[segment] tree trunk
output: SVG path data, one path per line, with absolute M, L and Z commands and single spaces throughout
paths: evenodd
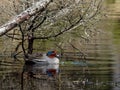
M 28 54 L 32 54 L 33 50 L 33 46 L 34 40 L 32 37 L 28 37 Z

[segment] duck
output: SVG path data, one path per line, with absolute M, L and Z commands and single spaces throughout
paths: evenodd
M 39 57 L 35 55 L 36 56 L 30 56 L 30 58 L 25 61 L 25 64 L 59 64 L 59 61 L 57 53 L 54 49 L 53 51 L 49 51 L 45 54 L 40 54 Z

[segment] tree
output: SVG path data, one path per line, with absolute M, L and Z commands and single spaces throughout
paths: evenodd
M 61 45 L 66 43 L 66 40 L 71 45 L 73 46 L 72 42 L 71 44 L 73 38 L 75 37 L 79 38 L 80 37 L 85 39 L 88 40 L 96 30 L 96 27 L 94 26 L 101 18 L 102 0 L 40 0 L 40 1 L 36 3 L 36 4 L 24 11 L 8 23 L 0 27 L 0 35 L 4 35 L 5 34 L 10 38 L 18 40 L 22 40 L 21 41 L 17 46 L 15 50 L 16 53 L 18 49 L 20 45 L 21 46 L 25 56 L 33 53 L 33 49 L 34 41 L 37 40 L 43 40 L 52 39 L 56 40 L 57 44 L 57 46 L 61 47 Z M 7 32 L 14 29 L 16 26 L 18 31 L 19 29 L 20 33 L 16 32 L 18 33 L 13 33 L 11 34 Z M 27 46 L 24 44 L 27 43 Z M 63 40 L 64 38 L 64 42 Z
M 31 17 L 35 14 L 39 12 L 41 13 L 43 10 L 44 12 L 44 10 L 51 1 L 52 0 L 42 0 L 38 2 L 33 6 L 24 11 L 18 15 L 14 18 L 12 18 L 14 19 L 10 21 L 4 25 L 0 27 L 0 35 L 4 35 L 4 33 L 6 33 L 10 30 L 17 26 L 19 24 L 23 22 Z

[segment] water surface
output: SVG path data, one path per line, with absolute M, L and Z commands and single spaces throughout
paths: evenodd
M 96 62 L 97 59 L 93 60 L 85 60 L 87 61 L 81 60 L 73 60 L 75 61 L 67 60 L 61 60 L 61 61 L 60 65 L 23 65 L 25 64 L 18 62 L 20 61 L 13 61 L 12 59 L 8 58 L 0 58 L 3 59 L 0 66 L 0 90 L 41 90 L 113 90 L 113 87 L 119 87 L 119 85 L 120 83 L 114 81 L 113 78 L 114 73 L 113 70 L 114 67 L 112 66 L 113 62 L 112 60 L 101 60 L 104 62 Z M 66 59 L 65 57 L 64 59 Z

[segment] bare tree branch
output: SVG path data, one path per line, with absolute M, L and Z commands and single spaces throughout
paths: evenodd
M 52 2 L 52 0 L 40 0 L 40 1 L 36 3 L 36 4 L 24 11 L 20 14 L 18 15 L 14 18 L 12 18 L 14 19 L 10 21 L 4 25 L 0 27 L 0 36 L 4 35 L 6 33 L 14 28 L 19 24 L 30 18 L 30 17 L 39 12 L 43 12 L 50 2 Z
M 66 32 L 73 29 L 74 28 L 79 24 L 82 19 L 82 17 L 80 17 L 78 21 L 76 21 L 73 25 L 72 23 L 69 27 L 63 28 L 65 29 L 60 32 L 56 34 L 50 36 L 42 37 L 32 37 L 35 39 L 48 39 L 53 37 L 57 37 Z

